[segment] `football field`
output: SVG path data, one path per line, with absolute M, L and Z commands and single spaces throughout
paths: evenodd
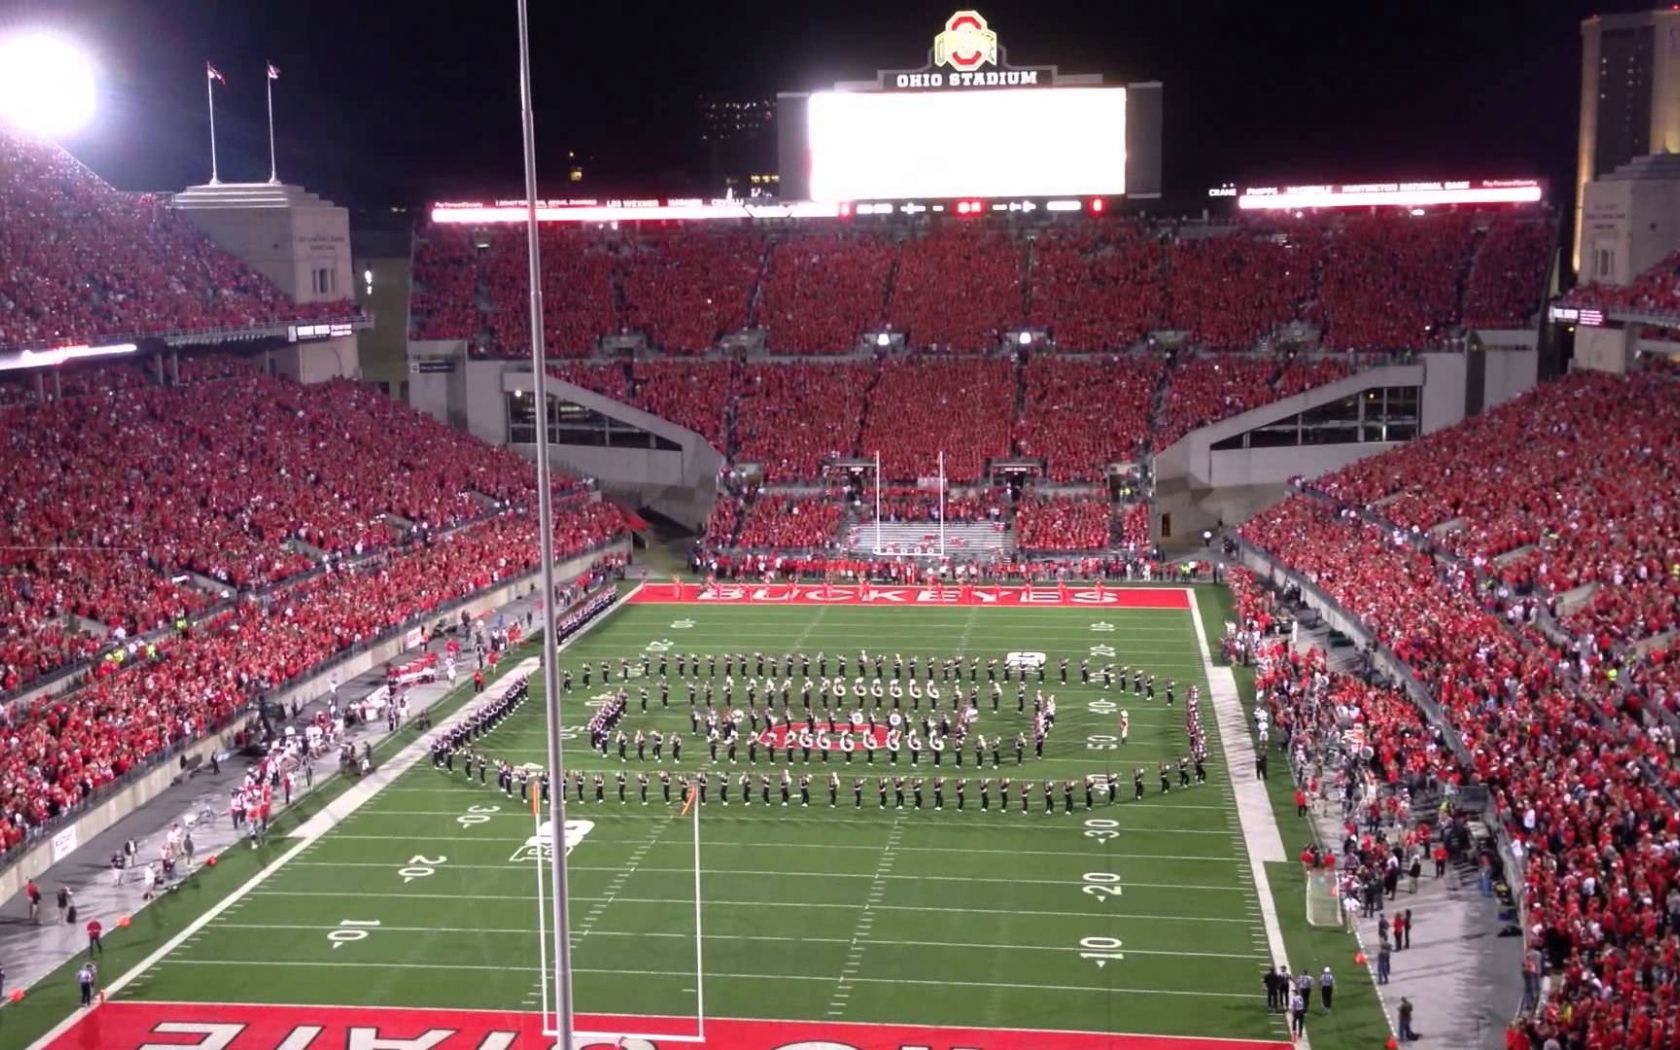
M 727 1030 L 731 1019 L 1167 1037 L 1066 1046 L 1172 1046 L 1174 1036 L 1286 1042 L 1282 1017 L 1264 1012 L 1259 977 L 1273 957 L 1211 704 L 1191 591 L 1118 591 L 1122 604 L 1082 607 L 635 602 L 567 644 L 559 660 L 574 678 L 562 701 L 569 769 L 585 773 L 583 802 L 569 783 L 565 818 L 576 1008 L 588 1030 L 690 1037 Z M 540 675 L 529 699 L 473 746 L 493 763 L 486 778 L 436 768 L 427 756 L 327 826 L 308 823 L 268 848 L 288 855 L 154 956 L 91 1017 L 137 1002 L 400 1008 L 537 1015 L 555 994 L 545 979 L 537 880 L 552 838 L 519 792 L 498 789 L 493 762 L 542 765 L 545 735 Z M 846 658 L 844 711 L 951 718 L 955 690 L 979 689 L 979 715 L 963 753 L 921 754 L 828 750 L 711 754 L 690 718 L 689 683 L 723 710 L 724 653 L 794 665 L 788 710 L 803 722 L 802 682 Z M 630 698 L 620 729 L 682 738 L 681 757 L 592 752 L 584 725 L 618 689 Z M 1184 701 L 1190 684 L 1201 692 L 1201 722 L 1208 736 L 1205 783 L 1180 787 L 1179 760 L 1189 754 Z M 733 707 L 765 711 L 764 678 L 785 682 L 782 665 L 763 675 L 734 666 Z M 1033 698 L 1054 694 L 1057 716 L 1039 758 L 1033 746 Z M 1155 699 L 1099 678 L 1105 663 L 1154 676 Z M 682 778 L 706 773 L 706 802 L 682 816 Z M 935 672 L 928 697 L 928 661 L 958 660 L 958 682 Z M 919 658 L 915 689 L 894 671 L 895 656 Z M 972 733 L 1005 741 L 975 765 Z M 1118 780 L 1116 797 L 1085 787 L 1110 773 Z M 858 698 L 859 651 L 870 656 Z M 1002 687 L 995 711 L 988 674 Z M 660 703 L 661 664 L 670 696 Z

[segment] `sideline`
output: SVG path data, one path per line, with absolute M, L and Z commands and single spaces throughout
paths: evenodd
M 1273 965 L 1290 966 L 1275 901 L 1265 864 L 1288 861 L 1270 799 L 1261 781 L 1252 776 L 1253 764 L 1252 743 L 1231 668 L 1214 665 L 1197 594 L 1194 589 L 1185 589 L 1191 608 L 1193 625 L 1209 685 L 1209 700 L 1215 717 L 1250 868 L 1257 893 L 1268 945 Z M 1294 1044 L 1304 1050 L 1310 1050 L 1310 1039 L 1304 1033 Z M 1245 755 L 1240 744 L 1250 744 L 1250 751 Z

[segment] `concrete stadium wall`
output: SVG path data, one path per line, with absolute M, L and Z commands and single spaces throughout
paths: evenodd
M 1212 444 L 1365 390 L 1390 386 L 1423 386 L 1427 401 L 1429 370 L 1425 365 L 1391 365 L 1368 370 L 1194 430 L 1155 457 L 1154 474 L 1158 480 L 1188 479 L 1192 485 L 1202 487 L 1279 484 L 1296 475 L 1314 477 L 1390 447 L 1386 444 L 1362 444 L 1238 450 L 1213 452 Z M 1462 382 L 1456 391 L 1462 401 Z M 1441 381 L 1451 384 L 1450 374 Z
M 162 793 L 177 780 L 182 755 L 194 766 L 227 747 L 246 719 L 240 718 L 221 731 L 191 743 L 98 802 L 73 821 L 46 835 L 0 872 L 0 901 L 20 892 L 30 876 L 49 867 Z M 295 698 L 302 702 L 326 692 L 331 678 L 346 681 L 392 660 L 406 649 L 407 629 L 398 629 L 369 648 L 321 666 L 308 677 L 269 694 L 268 699 L 287 705 Z M 537 586 L 540 573 L 532 572 L 470 596 L 438 611 L 435 618 L 457 617 L 464 608 L 472 617 L 503 606 Z M 629 554 L 629 541 L 623 541 L 557 564 L 556 578 L 570 581 L 598 559 L 612 553 Z M 105 858 L 95 858 L 102 865 Z

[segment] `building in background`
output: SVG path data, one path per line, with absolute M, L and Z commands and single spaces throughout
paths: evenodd
M 776 196 L 777 164 L 775 116 L 777 101 L 772 97 L 705 95 L 698 102 L 698 134 L 704 154 L 708 192 L 738 196 Z
M 1638 157 L 1662 153 L 1680 153 L 1680 8 L 1667 8 L 1643 13 L 1593 16 L 1582 21 L 1582 74 L 1574 232 L 1574 266 L 1583 281 L 1592 279 L 1583 269 L 1582 226 L 1586 187 L 1602 174 L 1608 174 Z

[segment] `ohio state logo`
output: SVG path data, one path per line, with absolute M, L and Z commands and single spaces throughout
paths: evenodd
M 997 34 L 989 28 L 984 17 L 972 9 L 954 13 L 947 22 L 944 31 L 935 36 L 932 60 L 935 66 L 947 65 L 958 71 L 973 71 L 985 65 L 997 63 Z

